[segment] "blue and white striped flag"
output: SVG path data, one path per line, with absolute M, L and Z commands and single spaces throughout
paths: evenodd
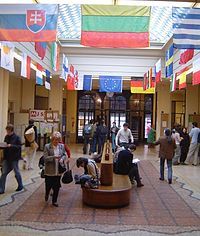
M 172 14 L 173 18 L 173 39 L 174 47 L 180 49 L 200 49 L 200 8 L 173 8 Z

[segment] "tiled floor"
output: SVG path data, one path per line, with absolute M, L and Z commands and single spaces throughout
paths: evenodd
M 174 173 L 175 177 L 172 185 L 169 185 L 166 181 L 162 182 L 158 179 L 159 175 L 158 170 L 159 165 L 157 157 L 157 150 L 148 150 L 147 148 L 139 147 L 135 154 L 141 160 L 139 167 L 143 182 L 145 186 L 141 188 L 132 187 L 131 196 L 131 201 L 129 206 L 119 209 L 95 209 L 82 204 L 81 194 L 82 194 L 80 186 L 75 184 L 63 185 L 59 195 L 59 208 L 54 208 L 50 202 L 45 204 L 44 197 L 44 181 L 38 177 L 38 168 L 34 171 L 22 171 L 26 184 L 26 190 L 18 194 L 12 196 L 11 191 L 14 182 L 8 184 L 8 192 L 5 196 L 1 196 L 0 201 L 1 206 L 0 211 L 0 235 L 13 235 L 21 235 L 26 232 L 26 235 L 33 235 L 36 231 L 42 235 L 48 233 L 54 232 L 54 235 L 87 235 L 91 235 L 98 235 L 106 233 L 124 235 L 146 235 L 147 232 L 155 235 L 168 234 L 197 235 L 200 231 L 200 202 L 198 198 L 200 189 L 196 183 L 194 178 L 199 179 L 199 167 L 181 166 L 174 168 Z M 81 146 L 72 147 L 73 157 L 75 158 L 81 155 Z M 73 172 L 79 174 L 81 170 L 74 167 Z M 191 173 L 192 173 L 188 178 L 181 173 Z M 187 180 L 183 183 L 176 181 L 185 179 Z M 183 188 L 186 181 L 187 183 L 187 190 Z M 71 162 L 71 166 L 74 166 L 74 158 Z M 12 175 L 8 181 L 13 179 Z M 34 182 L 30 181 L 32 176 Z M 12 232 L 11 227 L 15 226 Z M 197 174 L 194 174 L 195 170 Z

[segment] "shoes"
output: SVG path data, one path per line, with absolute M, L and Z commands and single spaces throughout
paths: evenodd
M 196 164 L 192 164 L 194 166 L 198 166 Z
M 6 192 L 3 191 L 1 192 L 0 193 L 0 194 L 4 194 Z
M 164 178 L 159 178 L 159 180 L 164 181 Z
M 183 162 L 179 163 L 182 165 L 189 165 Z
M 56 203 L 52 203 L 53 206 L 58 207 L 58 204 Z
M 168 179 L 168 183 L 171 184 L 172 184 L 172 180 L 170 179 Z
M 143 187 L 145 185 L 141 183 L 136 185 L 138 186 L 136 187 Z
M 15 191 L 19 192 L 19 191 L 23 190 L 23 187 L 18 187 Z
M 181 163 L 175 162 L 177 163 L 173 163 L 173 165 L 179 165 Z

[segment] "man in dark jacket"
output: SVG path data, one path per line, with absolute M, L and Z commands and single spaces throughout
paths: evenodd
M 137 183 L 137 187 L 140 187 L 145 186 L 141 183 L 141 179 L 140 177 L 137 163 L 133 163 L 133 152 L 135 151 L 136 147 L 134 144 L 131 144 L 128 149 L 124 149 L 119 152 L 115 162 L 114 165 L 114 173 L 122 175 L 128 175 L 131 182 L 132 183 L 134 182 L 134 178 Z
M 27 140 L 26 136 L 24 135 L 25 141 L 26 152 L 27 156 L 25 162 L 27 164 L 27 168 L 28 170 L 32 170 L 33 168 L 33 161 L 35 158 L 37 148 L 31 146 L 31 143 Z M 29 120 L 29 124 L 26 128 L 24 132 L 24 134 L 27 132 L 25 131 L 27 131 L 31 128 L 33 128 L 35 133 L 35 140 L 37 144 L 37 128 L 34 124 L 34 120 L 30 119 L 32 120 Z
M 21 142 L 20 137 L 15 134 L 14 132 L 14 128 L 12 124 L 8 124 L 6 128 L 7 134 L 5 137 L 4 141 L 7 145 L 4 150 L 4 158 L 2 168 L 2 174 L 0 180 L 0 194 L 2 194 L 5 192 L 5 188 L 6 178 L 9 173 L 13 170 L 14 170 L 16 179 L 18 184 L 16 191 L 21 191 L 23 188 L 22 180 L 18 165 L 18 162 L 21 158 Z

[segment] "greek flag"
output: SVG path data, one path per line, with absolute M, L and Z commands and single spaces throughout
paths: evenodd
M 200 49 L 200 8 L 173 8 L 172 12 L 173 20 L 173 39 L 174 47 L 180 49 Z

